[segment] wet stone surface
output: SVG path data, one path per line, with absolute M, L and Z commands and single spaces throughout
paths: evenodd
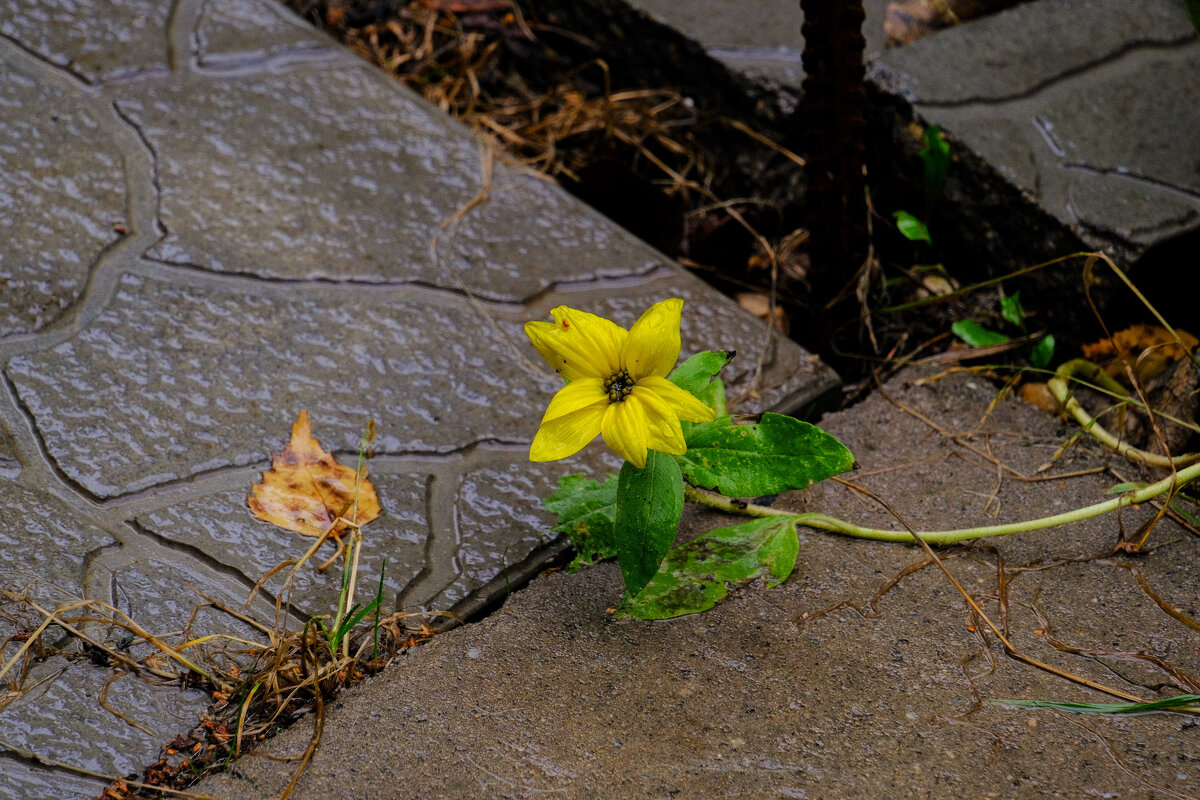
M 0 526 L 0 588 L 27 595 L 52 604 L 66 596 L 81 596 L 85 576 L 85 565 L 89 555 L 117 542 L 115 536 L 59 500 L 0 477 L 0 513 L 9 523 Z
M 0 33 L 15 40 L 53 65 L 93 83 L 125 77 L 141 72 L 166 70 L 168 62 L 167 22 L 173 5 L 159 0 L 120 0 L 116 3 L 93 0 L 3 0 L 0 4 Z
M 210 69 L 235 69 L 244 65 L 257 66 L 269 60 L 331 56 L 328 40 L 280 4 L 271 0 L 202 0 L 194 40 L 194 54 L 198 67 Z
M 1120 0 L 1040 0 L 943 30 L 900 48 L 885 48 L 883 26 L 888 0 L 866 0 L 865 38 L 869 81 L 879 90 L 902 101 L 923 124 L 936 124 L 949 136 L 952 152 L 973 154 L 981 163 L 955 167 L 977 196 L 994 190 L 992 171 L 1017 190 L 1001 209 L 976 196 L 967 196 L 954 221 L 972 247 L 1000 252 L 1013 269 L 1063 255 L 1082 246 L 1106 251 L 1128 265 L 1138 262 L 1151 249 L 1200 232 L 1200 180 L 1194 131 L 1200 128 L 1200 106 L 1186 100 L 1200 66 L 1200 43 L 1179 1 L 1161 0 L 1133 4 Z M 622 0 L 701 45 L 711 58 L 768 89 L 794 93 L 803 79 L 801 17 L 795 3 L 772 0 Z M 997 239 L 1011 239 L 1019 232 L 1030 237 L 1027 246 L 998 245 Z M 1018 224 L 1009 230 L 989 218 L 1002 212 Z
M 432 113 L 429 107 L 356 58 L 347 55 L 336 64 L 291 69 L 250 82 L 238 78 L 200 77 L 149 86 L 117 104 L 148 140 L 156 155 L 161 196 L 160 219 L 169 235 L 148 254 L 158 260 L 274 279 L 353 281 L 367 283 L 416 283 L 457 290 L 462 285 L 481 297 L 524 301 L 557 282 L 642 274 L 658 263 L 658 256 L 540 178 L 497 165 L 491 178 L 491 199 L 470 213 L 456 229 L 441 231 L 439 227 L 478 194 L 484 184 L 479 146 L 463 126 Z M 320 101 L 331 94 L 341 98 L 339 106 Z M 272 131 L 271 138 L 254 135 L 264 127 Z M 436 255 L 431 248 L 433 235 L 439 236 Z
M 0 741 L 43 757 L 107 775 L 123 775 L 137 771 L 157 759 L 160 747 L 177 733 L 190 728 L 211 699 L 204 692 L 156 689 L 139 680 L 124 676 L 110 687 L 106 702 L 150 730 L 149 734 L 120 720 L 99 704 L 100 691 L 114 675 L 112 668 L 92 665 L 85 660 L 71 663 L 59 656 L 38 666 L 24 683 L 38 688 L 23 694 L 0 713 Z M 20 795 L 7 772 L 0 776 L 0 796 L 8 798 L 37 797 L 74 798 L 95 796 L 69 794 L 72 781 L 61 782 L 57 774 L 43 778 L 46 782 L 38 793 Z
M 354 443 L 369 418 L 377 420 L 376 452 L 395 454 L 449 453 L 479 442 L 528 442 L 545 399 L 561 384 L 553 374 L 532 371 L 525 360 L 537 357 L 519 331 L 528 311 L 495 310 L 507 324 L 508 338 L 497 337 L 477 310 L 457 296 L 417 290 L 253 292 L 225 286 L 194 289 L 174 281 L 126 274 L 113 301 L 81 334 L 51 349 L 14 358 L 5 370 L 59 468 L 82 488 L 102 499 L 218 469 L 261 462 L 301 409 L 311 412 L 328 442 Z M 763 337 L 738 311 L 697 302 L 685 332 L 687 353 L 699 349 L 698 336 L 705 322 L 742 323 L 721 327 L 722 347 L 754 353 Z M 687 284 L 677 279 L 628 288 L 617 298 L 565 298 L 629 324 L 656 297 Z M 812 386 L 812 375 L 791 376 L 793 385 Z M 438 347 L 430 347 L 430 330 L 438 330 Z
M 34 61 L 0 40 L 0 228 L 4 229 L 5 244 L 0 266 L 0 339 L 13 334 L 32 332 L 55 320 L 84 290 L 92 264 L 106 245 L 121 237 L 113 228 L 124 221 L 124 180 L 120 153 L 108 142 L 90 104 L 64 80 L 42 81 Z
M 1196 137 L 1185 133 L 1200 129 L 1200 107 L 1180 100 L 1184 88 L 1200 68 L 1200 44 L 1180 5 L 1165 0 L 1131 6 L 1118 0 L 1099 2 L 1036 2 L 947 31 L 885 54 L 876 65 L 878 80 L 911 101 L 919 114 L 991 164 L 1044 209 L 1088 243 L 1133 260 L 1150 247 L 1200 227 L 1200 171 L 1196 159 Z M 1066 43 L 1060 32 L 1074 30 Z

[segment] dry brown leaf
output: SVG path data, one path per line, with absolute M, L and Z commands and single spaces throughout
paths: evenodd
M 1097 363 L 1112 360 L 1105 368 L 1107 373 L 1120 380 L 1126 379 L 1123 361 L 1134 362 L 1139 380 L 1146 381 L 1160 374 L 1173 362 L 1185 356 L 1187 351 L 1197 347 L 1197 339 L 1186 331 L 1175 329 L 1187 350 L 1180 346 L 1169 332 L 1160 326 L 1138 324 L 1117 332 L 1113 336 L 1081 347 L 1084 358 Z
M 893 0 L 886 5 L 883 27 L 887 47 L 894 47 L 907 44 L 944 28 L 949 27 L 1017 5 L 1025 0 Z
M 768 296 L 757 293 L 744 292 L 736 295 L 736 300 L 740 306 L 764 322 L 768 321 L 771 316 L 770 300 Z M 789 328 L 789 321 L 785 311 L 777 305 L 774 310 L 774 327 L 786 336 Z
M 312 435 L 307 412 L 301 411 L 293 428 L 291 441 L 284 450 L 273 458 L 272 471 L 263 473 L 262 482 L 253 486 L 247 503 L 257 518 L 303 535 L 319 537 L 332 529 L 334 536 L 351 527 L 361 527 L 378 516 L 381 510 L 375 490 L 364 472 L 359 478 L 355 469 L 337 463 Z
M 1044 382 L 1021 384 L 1019 391 L 1019 395 L 1022 400 L 1042 410 L 1052 414 L 1058 414 L 1060 410 L 1059 404 Z

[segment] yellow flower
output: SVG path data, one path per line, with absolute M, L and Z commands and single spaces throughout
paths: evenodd
M 690 393 L 665 379 L 679 358 L 682 299 L 674 298 L 656 304 L 646 310 L 629 331 L 604 318 L 562 306 L 552 309 L 554 323 L 533 321 L 526 324 L 525 331 L 543 358 L 569 382 L 552 398 L 531 447 L 530 459 L 540 463 L 572 456 L 601 433 L 608 447 L 640 469 L 645 466 L 648 448 L 677 456 L 687 451 L 679 420 L 702 422 L 714 420 L 714 411 Z

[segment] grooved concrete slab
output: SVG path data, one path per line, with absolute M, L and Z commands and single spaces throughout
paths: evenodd
M 865 26 L 870 81 L 887 95 L 902 99 L 922 122 L 942 127 L 956 152 L 968 151 L 1016 190 L 1002 212 L 972 197 L 958 211 L 959 223 L 979 230 L 951 236 L 974 241 L 977 247 L 995 249 L 993 229 L 1006 239 L 1024 232 L 1030 240 L 1024 247 L 1005 245 L 1018 259 L 1044 260 L 1069 253 L 1070 242 L 1105 251 L 1131 265 L 1153 248 L 1200 230 L 1200 108 L 1189 99 L 1200 67 L 1200 43 L 1179 2 L 1163 0 L 1132 4 L 1121 0 L 1040 0 L 936 33 L 899 49 L 885 49 L 882 26 L 887 0 L 868 0 Z M 803 80 L 801 18 L 795 3 L 784 0 L 622 0 L 702 44 L 708 54 L 735 71 L 794 92 Z M 987 217 L 1000 212 L 1023 222 L 1008 230 Z M 1060 232 L 1046 234 L 1038 211 L 1056 221 Z
M 352 464 L 367 419 L 377 421 L 372 472 L 384 513 L 369 526 L 359 585 L 375 587 L 386 562 L 384 609 L 472 610 L 538 571 L 553 543 L 540 501 L 566 471 L 611 471 L 614 459 L 598 446 L 562 464 L 529 465 L 528 444 L 557 381 L 524 338 L 522 324 L 565 302 L 630 324 L 649 304 L 669 296 L 685 297 L 684 348 L 740 350 L 729 383 L 743 410 L 797 407 L 837 385 L 831 370 L 647 247 L 539 177 L 492 160 L 468 131 L 267 0 L 0 2 L 0 213 L 7 232 L 0 245 L 0 510 L 13 524 L 0 532 L 0 585 L 56 604 L 75 596 L 110 603 L 158 636 L 180 632 L 207 596 L 237 608 L 266 571 L 302 553 L 310 541 L 254 520 L 243 505 L 247 490 L 285 442 L 298 411 L 308 411 L 321 444 Z M 101 709 L 97 699 L 112 668 L 57 655 L 30 672 L 21 697 L 0 700 L 0 797 L 72 797 L 99 793 L 101 784 L 28 757 L 29 753 L 114 776 L 139 771 L 177 734 L 191 728 L 209 698 L 197 692 L 160 694 L 128 676 L 115 685 L 107 702 L 149 733 Z M 300 573 L 285 608 L 297 620 L 333 611 L 340 574 Z M 255 634 L 211 608 L 200 608 L 189 632 Z M 0 612 L 0 639 L 37 627 L 8 604 Z M 269 623 L 282 574 L 264 583 L 252 613 Z M 125 631 L 93 623 L 92 634 L 116 646 Z M 766 370 L 752 386 L 753 364 L 765 346 Z M 15 652 L 14 639 L 0 653 L 1 664 Z
M 876 81 L 907 98 L 922 118 L 947 130 L 960 143 L 991 164 L 1043 209 L 1087 243 L 1133 262 L 1149 248 L 1200 227 L 1200 107 L 1184 99 L 1200 67 L 1200 43 L 1180 4 L 1165 0 L 1136 4 L 1066 0 L 1033 3 L 926 38 L 883 56 L 876 65 Z

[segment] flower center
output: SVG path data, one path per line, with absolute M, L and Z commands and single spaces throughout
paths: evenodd
M 622 402 L 632 391 L 636 382 L 632 380 L 627 370 L 622 369 L 606 378 L 604 382 L 604 388 L 608 396 L 610 403 Z

